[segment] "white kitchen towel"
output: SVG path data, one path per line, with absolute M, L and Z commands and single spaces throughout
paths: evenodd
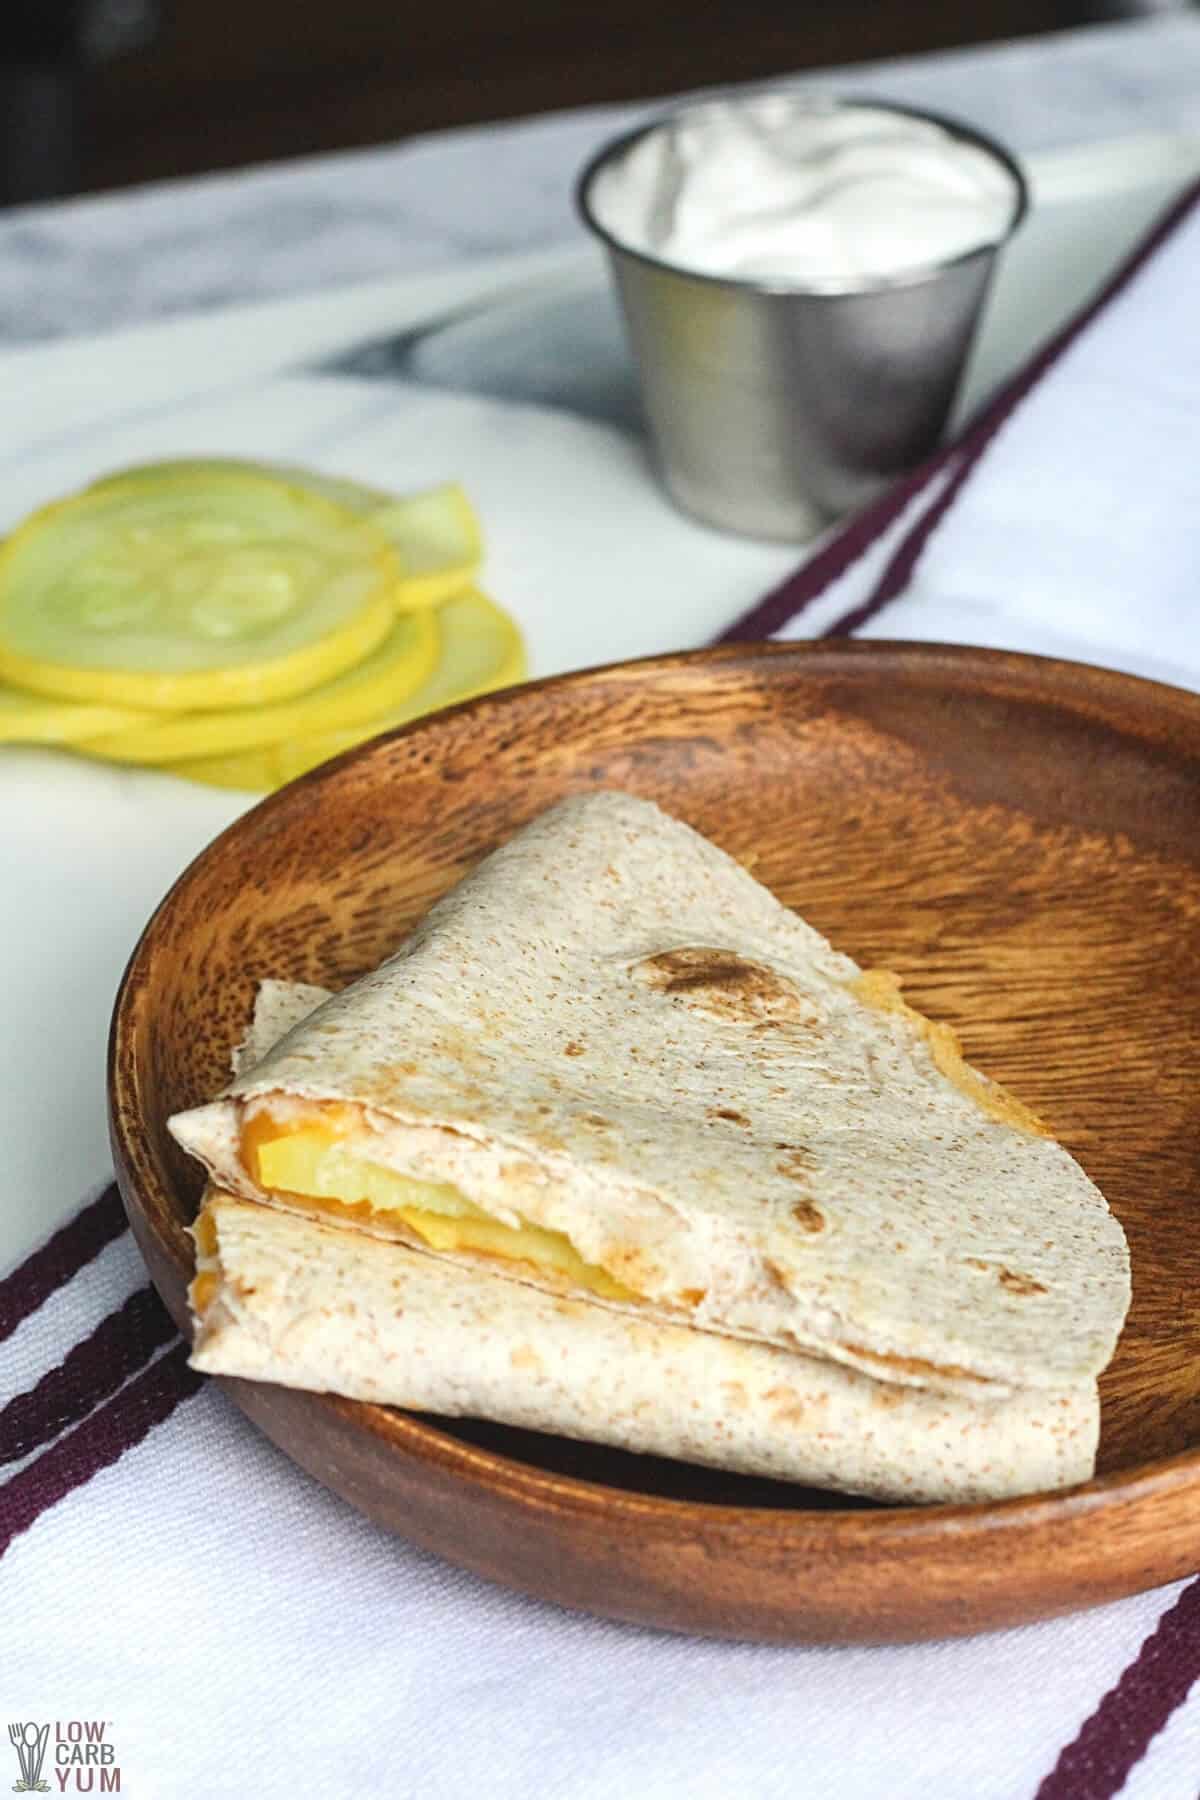
M 781 1649 L 686 1641 L 569 1614 L 486 1585 L 379 1531 L 295 1469 L 186 1366 L 185 1352 L 149 1287 L 114 1190 L 105 1187 L 0 1285 L 0 1769 L 56 1792 L 118 1792 L 135 1800 L 204 1796 L 542 1796 L 589 1800 L 686 1795 L 689 1800 L 1017 1800 L 1194 1800 L 1200 1781 L 1200 1583 L 1180 1584 L 1065 1620 L 965 1641 L 880 1649 Z M 1191 195 L 1081 325 L 1049 346 L 952 448 L 845 529 L 728 635 L 874 631 L 1064 651 L 1129 668 L 1167 670 L 1200 687 L 1199 549 L 1200 363 L 1188 324 L 1200 286 L 1200 214 Z
M 958 440 L 835 535 L 799 571 L 722 635 L 724 639 L 850 634 L 966 643 L 1070 657 L 1186 685 L 1200 685 L 1200 189 L 1184 195 L 1094 303 L 1009 382 Z
M 184 1796 L 418 1796 L 623 1800 L 640 1795 L 709 1800 L 930 1800 L 1101 1800 L 1122 1790 L 1163 1800 L 1194 1800 L 1199 1769 L 1195 1723 L 1179 1705 L 1200 1662 L 1200 1584 L 1164 1589 L 1066 1620 L 969 1640 L 883 1649 L 782 1649 L 695 1642 L 584 1618 L 498 1590 L 382 1532 L 294 1468 L 186 1365 L 185 1352 L 150 1289 L 111 1186 L 0 1285 L 6 1369 L 20 1367 L 22 1387 L 0 1409 L 0 1456 L 13 1471 L 0 1489 L 3 1725 L 50 1727 L 42 1772 L 51 1792 L 118 1792 L 135 1800 Z M 19 1778 L 18 1752 L 0 1735 L 0 1765 Z

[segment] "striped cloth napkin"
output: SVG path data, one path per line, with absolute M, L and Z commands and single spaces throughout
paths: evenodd
M 1071 657 L 1193 687 L 1200 677 L 1200 353 L 1196 324 L 1200 276 L 1200 188 L 1192 188 L 1176 203 L 1093 302 L 1008 381 L 957 439 L 832 535 L 800 570 L 723 633 L 721 641 L 854 635 L 966 643 Z
M 1011 1800 L 1196 1800 L 1200 1773 L 1200 1582 L 1179 1584 L 1073 1618 L 968 1641 L 867 1650 L 783 1649 L 690 1642 L 576 1616 L 493 1588 L 377 1530 L 294 1468 L 186 1365 L 186 1352 L 150 1287 L 110 1185 L 0 1283 L 0 1646 L 0 1765 L 24 1791 L 122 1793 L 143 1800 L 183 1794 L 517 1796 L 752 1796 L 756 1800 Z M 726 637 L 880 633 L 1056 651 L 1200 685 L 1200 374 L 1194 319 L 1200 287 L 1200 190 L 1185 197 L 1096 303 L 996 397 L 958 441 L 830 539 Z
M 881 1649 L 793 1650 L 693 1642 L 579 1617 L 496 1589 L 382 1533 L 295 1469 L 185 1363 L 185 1350 L 148 1282 L 111 1185 L 0 1284 L 0 1455 L 9 1472 L 0 1492 L 4 1725 L 50 1727 L 42 1771 L 52 1793 L 115 1792 L 141 1800 L 183 1795 L 353 1795 L 520 1796 L 533 1787 L 551 1800 L 627 1800 L 630 1795 L 777 1800 L 929 1800 L 1105 1800 L 1118 1792 L 1148 1800 L 1194 1800 L 1200 1769 L 1197 1709 L 1183 1705 L 1200 1663 L 1200 1583 L 1181 1584 L 1069 1619 L 966 1641 Z M 90 1746 L 109 1763 L 71 1763 Z

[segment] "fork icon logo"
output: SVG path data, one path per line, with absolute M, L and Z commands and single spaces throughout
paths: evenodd
M 10 1723 L 8 1728 L 10 1739 L 16 1752 L 22 1777 L 12 1785 L 16 1793 L 39 1792 L 50 1792 L 49 1783 L 41 1778 L 50 1728 L 48 1723 L 39 1725 L 32 1722 Z

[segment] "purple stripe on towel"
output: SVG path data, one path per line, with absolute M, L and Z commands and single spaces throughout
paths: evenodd
M 18 1395 L 0 1410 L 0 1465 L 22 1459 L 83 1419 L 117 1390 L 176 1334 L 174 1325 L 154 1290 L 146 1285 L 129 1296 L 123 1305 L 104 1319 L 89 1336 L 68 1351 L 61 1365 L 48 1371 L 34 1387 Z
M 992 441 L 1025 398 L 1106 307 L 1142 269 L 1181 222 L 1200 202 L 1200 186 L 1195 186 L 1176 203 L 1094 299 L 1078 314 L 1003 388 L 972 429 L 963 445 L 965 459 L 934 503 L 920 517 L 895 550 L 871 595 L 827 629 L 824 637 L 849 636 L 907 590 L 920 557 L 930 537 L 955 502 Z
M 203 1378 L 187 1366 L 188 1346 L 181 1342 L 128 1383 L 119 1393 L 0 1488 L 0 1556 L 48 1510 L 140 1443 L 155 1426 L 167 1420 L 180 1404 L 200 1388 Z
M 781 629 L 816 599 L 845 572 L 894 524 L 910 503 L 958 450 L 951 445 L 923 464 L 859 512 L 797 571 L 715 639 L 716 643 L 761 640 Z
M 1036 1800 L 1113 1800 L 1156 1736 L 1187 1697 L 1200 1672 L 1200 1582 L 1193 1582 L 1164 1614 L 1135 1657 L 1097 1707 L 1037 1790 Z
M 904 590 L 929 535 L 957 497 L 997 432 L 1052 366 L 1142 269 L 1200 202 L 1200 183 L 1189 188 L 1167 211 L 1097 294 L 991 397 L 954 442 L 948 444 L 841 527 L 810 560 L 722 633 L 718 642 L 742 641 L 771 635 L 783 629 L 877 542 L 938 473 L 959 456 L 963 459 L 940 496 L 919 518 L 898 546 L 870 596 L 823 632 L 824 637 L 850 635 Z
M 110 1184 L 96 1200 L 87 1205 L 0 1282 L 0 1342 L 9 1337 L 16 1327 L 126 1229 L 127 1222 L 115 1184 Z

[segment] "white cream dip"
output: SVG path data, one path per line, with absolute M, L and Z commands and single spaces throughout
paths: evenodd
M 1018 182 L 998 156 L 931 121 L 869 104 L 835 104 L 780 91 L 738 99 L 699 102 L 637 139 L 629 150 L 596 171 L 587 198 L 594 222 L 622 245 L 692 272 L 805 287 L 854 287 L 898 278 L 1004 238 L 1020 205 Z

